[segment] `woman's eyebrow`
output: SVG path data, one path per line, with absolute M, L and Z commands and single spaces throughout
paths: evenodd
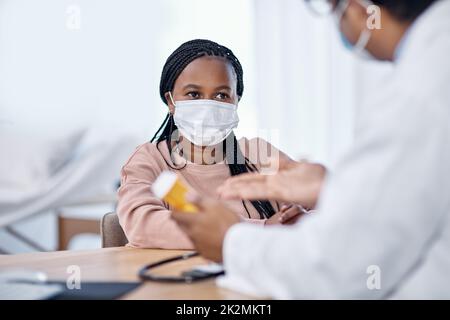
M 218 90 L 227 90 L 231 91 L 231 90 L 230 86 L 226 85 L 223 85 L 218 87 L 214 90 L 220 91 Z
M 201 89 L 201 86 L 193 84 L 189 84 L 185 86 L 184 85 L 183 90 L 192 89 Z

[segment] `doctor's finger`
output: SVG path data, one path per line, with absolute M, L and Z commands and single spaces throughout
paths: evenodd
M 269 189 L 265 183 L 255 182 L 246 182 L 244 183 L 234 184 L 232 188 L 224 189 L 220 195 L 224 199 L 236 199 L 257 200 L 264 199 L 277 200 L 276 195 L 270 187 Z
M 265 181 L 268 175 L 264 175 L 256 173 L 245 173 L 247 174 L 242 174 L 238 176 L 234 176 L 229 178 L 222 184 L 220 188 L 226 188 L 231 187 L 235 184 L 240 183 L 250 182 L 257 181 Z
M 271 168 L 278 168 L 278 170 L 288 170 L 296 167 L 300 165 L 302 161 L 297 161 L 289 159 L 278 157 L 272 157 L 270 160 L 270 164 Z
M 218 192 L 219 196 L 223 196 L 227 194 L 231 196 L 237 189 L 242 189 L 247 187 L 251 185 L 266 185 L 267 176 L 259 175 L 251 174 L 253 175 L 246 175 L 246 177 L 241 177 L 231 178 L 226 181 L 222 186 L 218 188 L 217 192 Z

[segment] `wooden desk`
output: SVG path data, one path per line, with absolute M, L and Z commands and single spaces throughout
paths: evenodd
M 143 265 L 163 259 L 184 253 L 184 251 L 166 250 L 136 249 L 125 247 L 84 251 L 66 251 L 12 255 L 0 255 L 0 270 L 12 268 L 29 268 L 46 272 L 51 280 L 66 280 L 68 276 L 67 267 L 71 265 L 78 265 L 81 269 L 81 281 L 138 281 L 137 272 Z M 251 297 L 217 287 L 213 279 L 190 284 L 174 284 L 151 282 L 146 282 L 135 290 L 123 297 L 125 299 L 251 299 Z M 205 263 L 203 259 L 198 257 L 160 268 L 165 274 L 185 270 L 194 265 Z

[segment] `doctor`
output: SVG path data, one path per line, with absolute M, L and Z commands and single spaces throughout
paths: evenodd
M 201 254 L 216 261 L 223 261 L 227 274 L 221 281 L 225 285 L 252 293 L 280 298 L 450 298 L 450 64 L 448 57 L 450 50 L 450 0 L 378 0 L 371 2 L 360 0 L 321 1 L 309 0 L 316 4 L 329 5 L 344 37 L 358 54 L 365 52 L 380 60 L 389 60 L 395 62 L 395 70 L 389 82 L 367 99 L 364 110 L 368 110 L 358 124 L 353 148 L 332 172 L 326 172 L 322 166 L 305 163 L 283 163 L 278 174 L 270 176 L 253 174 L 232 178 L 219 190 L 223 198 L 270 199 L 295 202 L 308 207 L 316 207 L 318 212 L 302 219 L 292 227 L 262 228 L 238 221 L 221 202 L 208 199 L 193 199 L 201 210 L 198 215 L 174 214 L 173 217 L 188 234 Z M 373 4 L 378 5 L 381 10 L 381 30 L 369 30 L 366 22 L 368 18 L 367 7 Z

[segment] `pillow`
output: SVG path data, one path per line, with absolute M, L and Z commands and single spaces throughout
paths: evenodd
M 39 184 L 43 183 L 62 168 L 70 159 L 83 138 L 86 130 L 84 129 L 66 133 L 53 135 L 36 134 L 15 128 L 7 131 L 2 130 L 0 137 L 0 190 L 8 190 L 15 189 L 23 191 L 32 190 L 39 188 Z

